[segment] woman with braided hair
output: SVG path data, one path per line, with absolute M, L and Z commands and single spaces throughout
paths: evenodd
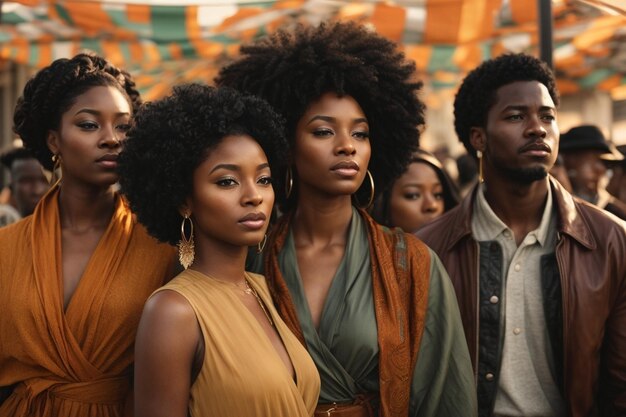
M 134 339 L 143 305 L 148 296 L 172 275 L 174 249 L 153 239 L 136 220 L 125 201 L 115 191 L 117 160 L 132 116 L 139 103 L 139 96 L 129 75 L 96 55 L 80 54 L 70 59 L 59 59 L 37 73 L 26 85 L 14 112 L 14 129 L 26 146 L 46 168 L 61 172 L 61 176 L 42 199 L 31 216 L 0 231 L 0 383 L 5 398 L 0 408 L 1 417 L 116 417 L 130 414 Z
M 333 23 L 312 27 L 298 27 L 295 31 L 283 30 L 241 49 L 241 57 L 221 70 L 215 82 L 264 97 L 286 120 L 286 131 L 291 153 L 289 167 L 275 176 L 277 200 L 284 215 L 272 229 L 262 257 L 251 259 L 248 267 L 265 275 L 279 313 L 311 354 L 321 376 L 321 393 L 315 416 L 475 416 L 476 401 L 472 370 L 453 288 L 437 256 L 414 236 L 378 226 L 364 209 L 374 200 L 376 190 L 385 189 L 405 168 L 419 142 L 419 126 L 423 124 L 423 104 L 416 95 L 422 84 L 413 81 L 415 67 L 390 41 L 354 23 Z

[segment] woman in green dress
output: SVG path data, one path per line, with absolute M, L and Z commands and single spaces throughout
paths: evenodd
M 312 27 L 298 27 L 295 31 L 283 30 L 241 49 L 241 58 L 221 70 L 216 82 L 263 97 L 286 118 L 286 133 L 290 147 L 289 167 L 275 176 L 277 197 L 283 215 L 272 229 L 264 255 L 248 261 L 254 270 L 265 273 L 275 304 L 287 324 L 307 348 L 319 370 L 322 384 L 316 415 L 367 416 L 473 416 L 476 411 L 474 379 L 453 288 L 437 256 L 414 236 L 384 228 L 375 223 L 363 208 L 369 206 L 377 193 L 403 172 L 419 142 L 419 128 L 423 123 L 424 104 L 416 97 L 421 85 L 413 80 L 415 68 L 391 42 L 355 23 L 335 23 Z

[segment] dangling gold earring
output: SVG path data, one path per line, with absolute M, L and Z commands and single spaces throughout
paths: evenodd
M 370 208 L 373 203 L 375 195 L 375 185 L 372 174 L 369 170 L 366 171 L 367 175 L 369 179 L 370 185 L 370 196 L 368 201 L 366 205 L 360 207 L 366 210 Z M 358 202 L 358 198 L 356 201 Z
M 285 184 L 286 188 L 286 197 L 288 200 L 290 196 L 292 191 L 293 185 L 293 177 L 291 167 L 288 167 L 286 174 Z
M 192 264 L 194 260 L 195 255 L 194 246 L 193 223 L 190 217 L 189 213 L 185 213 L 181 226 L 181 239 L 178 244 L 179 254 L 179 260 L 184 269 L 188 269 Z M 190 234 L 189 238 L 186 237 L 185 232 L 185 224 L 188 219 L 190 227 Z
M 59 172 L 61 169 L 61 160 L 60 155 L 56 154 L 52 155 L 53 166 L 49 183 L 51 187 L 55 186 L 61 181 L 62 173 L 60 175 Z
M 267 234 L 265 234 L 263 240 L 257 244 L 257 254 L 258 254 L 262 253 L 266 245 L 267 241 Z
M 483 163 L 482 158 L 483 156 L 481 151 L 479 149 L 476 153 L 477 155 L 479 166 L 479 174 L 478 179 L 480 183 L 483 183 L 484 182 L 483 173 Z

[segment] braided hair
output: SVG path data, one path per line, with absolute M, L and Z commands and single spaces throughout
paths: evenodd
M 98 86 L 111 86 L 116 88 L 126 96 L 134 112 L 141 104 L 140 95 L 129 73 L 112 65 L 103 58 L 94 54 L 81 53 L 70 59 L 65 58 L 57 59 L 50 65 L 41 70 L 27 82 L 22 95 L 18 100 L 13 117 L 13 130 L 22 140 L 25 146 L 45 168 L 49 170 L 53 168 L 52 154 L 47 145 L 46 139 L 49 131 L 58 129 L 60 124 L 62 115 L 74 104 L 76 98 L 91 88 Z

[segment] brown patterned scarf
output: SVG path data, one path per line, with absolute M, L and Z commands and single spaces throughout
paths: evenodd
M 380 417 L 408 417 L 412 374 L 417 358 L 425 322 L 430 274 L 430 256 L 427 246 L 413 236 L 398 230 L 391 230 L 377 224 L 364 210 L 358 210 L 367 227 L 369 241 L 374 301 L 379 344 Z M 292 299 L 279 267 L 278 256 L 284 245 L 291 223 L 291 215 L 284 215 L 274 227 L 268 240 L 264 264 L 264 271 L 273 299 L 282 318 L 299 340 L 306 346 L 304 337 Z

